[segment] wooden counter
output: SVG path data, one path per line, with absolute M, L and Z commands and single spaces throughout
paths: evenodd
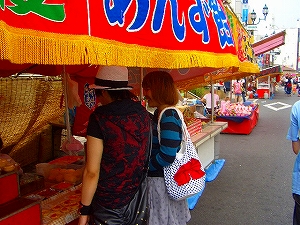
M 227 128 L 228 124 L 227 122 L 212 122 L 214 123 L 209 122 L 206 127 L 202 129 L 202 132 L 195 135 L 191 137 L 192 141 L 194 144 L 198 153 L 200 159 L 202 163 L 204 168 L 207 168 L 214 160 L 219 158 L 220 146 L 220 135 L 221 131 Z

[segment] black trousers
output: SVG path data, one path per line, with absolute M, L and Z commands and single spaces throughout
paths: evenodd
M 212 114 L 212 109 L 211 108 L 207 108 L 208 113 L 211 114 Z M 217 109 L 215 106 L 214 111 Z
M 294 212 L 293 219 L 293 225 L 300 225 L 300 195 L 294 194 L 293 193 L 293 197 L 295 202 Z

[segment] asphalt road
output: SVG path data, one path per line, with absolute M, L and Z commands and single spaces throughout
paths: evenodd
M 288 96 L 284 94 L 283 89 L 280 87 L 273 100 L 267 99 L 258 99 L 260 111 L 258 123 L 250 135 L 221 134 L 221 146 L 220 157 L 226 160 L 225 165 L 215 180 L 207 183 L 205 189 L 196 206 L 191 212 L 192 218 L 187 225 L 291 225 L 294 205 L 291 193 L 291 179 L 292 171 L 295 155 L 292 151 L 290 141 L 286 140 L 286 135 L 289 125 L 289 118 L 292 104 L 300 99 L 297 95 Z

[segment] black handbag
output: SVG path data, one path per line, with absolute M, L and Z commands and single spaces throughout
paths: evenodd
M 150 125 L 150 134 L 148 146 L 148 153 L 147 161 L 146 165 L 143 170 L 144 171 L 142 180 L 135 194 L 132 198 L 127 205 L 119 209 L 109 209 L 102 206 L 97 203 L 93 204 L 93 213 L 90 217 L 89 225 L 148 225 L 149 212 L 148 203 L 148 191 L 147 178 L 146 180 L 147 175 L 152 143 L 152 128 Z
M 94 213 L 90 216 L 90 220 L 89 224 L 92 225 L 137 225 L 135 224 L 142 225 L 147 225 L 149 216 L 148 203 L 147 181 L 145 178 L 140 185 L 137 191 L 129 203 L 125 206 L 119 209 L 109 209 L 99 205 L 96 205 Z

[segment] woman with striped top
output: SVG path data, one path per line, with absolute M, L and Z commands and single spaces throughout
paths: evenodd
M 182 122 L 176 110 L 174 109 L 168 109 L 164 111 L 160 121 L 160 140 L 159 142 L 157 128 L 159 115 L 166 107 L 173 107 L 177 104 L 179 99 L 178 92 L 174 83 L 173 79 L 170 74 L 164 71 L 155 71 L 147 74 L 144 78 L 142 84 L 143 92 L 149 107 L 156 107 L 153 117 L 153 135 L 151 157 L 148 174 L 148 180 L 149 192 L 148 196 L 150 211 L 149 225 L 185 225 L 191 218 L 186 200 L 179 201 L 175 201 L 169 198 L 167 192 L 165 185 L 163 167 L 170 165 L 175 160 L 176 154 L 180 149 L 182 137 Z

